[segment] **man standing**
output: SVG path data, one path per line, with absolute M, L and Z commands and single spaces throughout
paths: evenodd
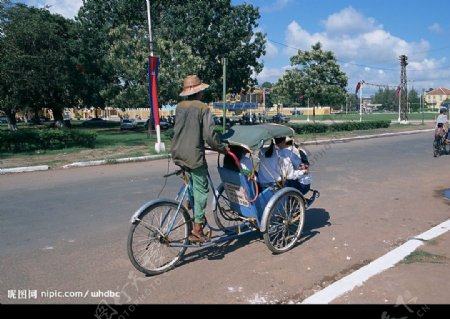
M 178 103 L 176 109 L 176 119 L 174 129 L 174 136 L 172 141 L 171 152 L 172 158 L 176 164 L 186 169 L 187 173 L 191 176 L 193 183 L 194 211 L 194 227 L 189 238 L 190 241 L 206 242 L 206 237 L 203 232 L 203 224 L 209 191 L 207 178 L 208 174 L 204 143 L 206 142 L 213 149 L 224 154 L 228 150 L 226 145 L 221 143 L 218 135 L 214 130 L 215 124 L 211 113 L 207 105 L 201 102 L 203 91 L 210 86 L 202 82 L 196 74 L 185 77 L 183 89 L 179 96 L 186 96 L 187 100 Z

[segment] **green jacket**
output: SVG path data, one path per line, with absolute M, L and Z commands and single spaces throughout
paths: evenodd
M 215 124 L 211 113 L 207 105 L 197 100 L 187 100 L 179 103 L 176 108 L 176 117 L 174 129 L 174 136 L 172 140 L 171 151 L 172 158 L 176 164 L 184 166 L 191 169 L 194 169 L 206 164 L 205 151 L 205 141 L 214 150 L 224 153 L 226 150 L 226 145 L 220 142 L 219 134 L 214 131 Z

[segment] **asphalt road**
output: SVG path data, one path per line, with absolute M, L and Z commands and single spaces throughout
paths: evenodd
M 127 257 L 126 241 L 132 215 L 144 202 L 157 197 L 162 190 L 162 197 L 173 197 L 179 185 L 177 177 L 168 178 L 165 188 L 163 174 L 176 168 L 165 160 L 0 176 L 0 303 L 101 304 L 112 312 L 114 304 L 194 304 L 296 303 L 345 275 L 379 257 L 414 236 L 449 218 L 449 206 L 441 196 L 443 189 L 450 188 L 449 156 L 433 158 L 430 132 L 411 135 L 307 147 L 314 170 L 313 187 L 320 190 L 321 196 L 307 212 L 303 237 L 299 244 L 290 251 L 280 255 L 272 255 L 259 234 L 253 234 L 212 249 L 188 250 L 185 260 L 172 271 L 153 277 L 146 277 L 134 269 Z M 213 178 L 217 183 L 216 156 L 208 155 Z

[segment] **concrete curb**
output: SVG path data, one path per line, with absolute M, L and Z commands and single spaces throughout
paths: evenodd
M 0 175 L 4 174 L 13 173 L 26 172 L 37 171 L 41 171 L 48 170 L 50 166 L 44 165 L 41 166 L 37 166 L 23 167 L 12 168 L 0 169 Z
M 114 159 L 89 161 L 76 162 L 62 166 L 62 168 L 85 167 L 120 163 L 135 162 L 146 161 L 170 158 L 170 154 L 162 154 L 158 155 L 153 155 L 145 156 Z M 301 142 L 300 145 L 317 145 L 335 143 L 342 143 L 357 140 L 403 135 L 407 135 L 434 131 L 434 129 L 426 129 L 420 130 L 399 132 L 385 133 L 344 138 L 310 141 Z M 0 175 L 3 174 L 25 172 L 49 170 L 49 166 L 42 166 L 20 167 L 14 168 L 0 169 Z M 205 154 L 216 154 L 216 152 L 207 150 Z
M 130 162 L 136 162 L 154 160 L 168 158 L 171 156 L 168 154 L 162 154 L 160 155 L 153 155 L 137 157 L 124 158 L 114 159 L 102 160 L 90 161 L 76 162 L 62 166 L 63 168 L 82 167 L 91 166 L 95 166 L 109 164 L 123 163 Z

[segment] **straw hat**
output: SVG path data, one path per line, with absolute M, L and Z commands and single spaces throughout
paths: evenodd
M 203 90 L 204 90 L 209 87 L 209 85 L 201 82 L 200 78 L 196 75 L 189 75 L 184 79 L 183 90 L 180 94 L 180 96 L 187 96 L 192 95 Z

